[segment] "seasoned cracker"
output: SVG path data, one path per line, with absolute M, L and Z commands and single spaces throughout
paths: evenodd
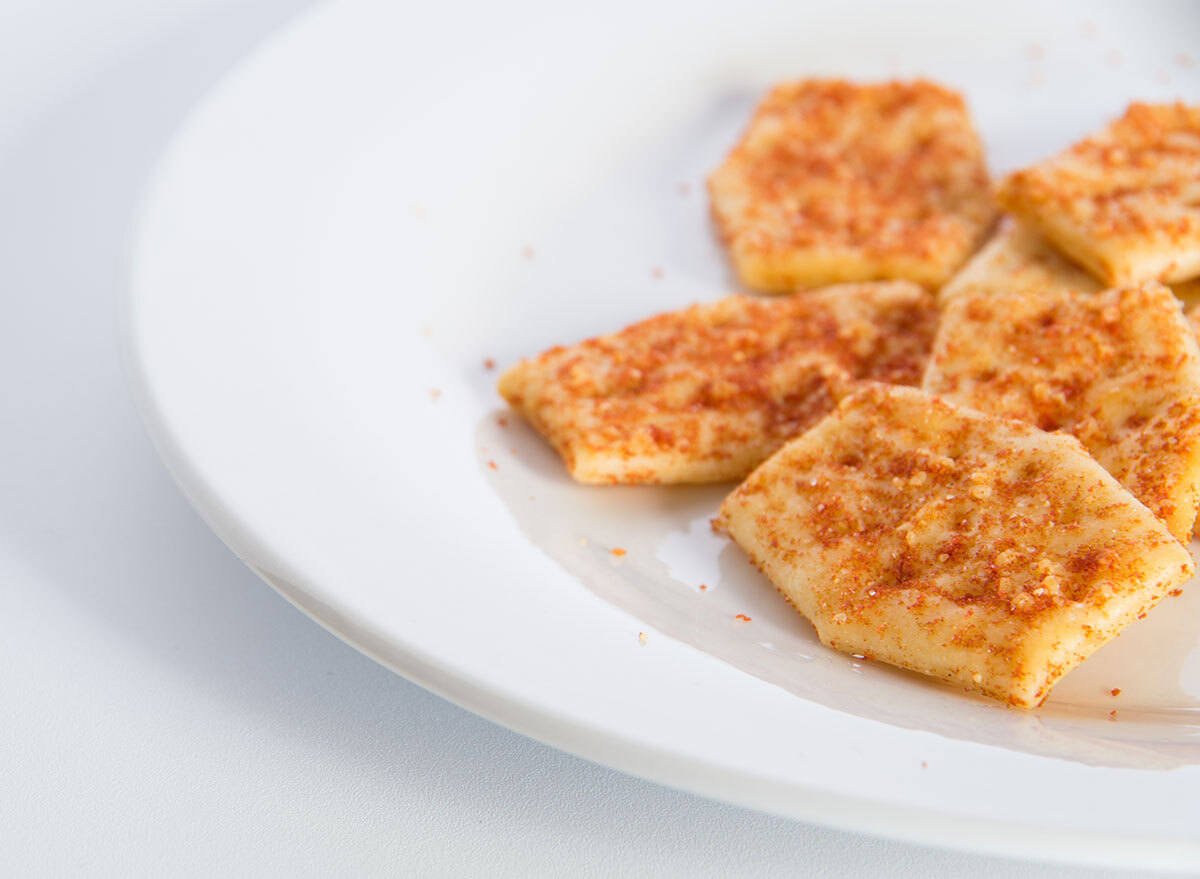
M 1055 291 L 1071 289 L 1096 293 L 1103 288 L 1100 282 L 1057 250 L 1044 238 L 1030 227 L 1010 216 L 1001 219 L 993 236 L 938 292 L 939 304 L 944 306 L 950 299 L 967 292 Z M 1200 303 L 1200 278 L 1169 285 L 1176 297 L 1189 306 Z
M 945 309 L 923 388 L 967 407 L 1028 422 L 1048 431 L 1063 430 L 1077 436 L 1100 463 L 1184 540 L 1191 533 L 1200 499 L 1200 348 L 1172 293 L 1159 283 L 1089 294 L 1068 290 L 1004 293 L 967 293 L 953 299 Z
M 737 296 L 650 318 L 615 334 L 549 350 L 535 359 L 520 362 L 501 377 L 498 390 L 560 452 L 573 478 L 586 483 L 666 483 L 718 481 L 742 477 L 787 440 L 825 416 L 851 381 L 865 378 L 917 385 L 925 368 L 937 318 L 933 295 L 907 281 L 830 287 L 774 299 Z
M 1192 575 L 1193 563 L 1187 550 L 1067 434 L 1046 434 L 1026 424 L 965 409 L 910 388 L 869 385 L 841 402 L 835 413 L 787 445 L 755 471 L 722 505 L 719 523 L 797 610 L 811 621 L 824 644 L 965 686 L 1018 707 L 1039 706 L 1059 678 Z
M 995 213 L 981 146 L 961 95 L 925 81 L 860 85 L 841 80 L 810 79 L 776 86 L 758 107 L 741 141 L 708 181 L 713 213 L 742 282 L 753 288 L 773 293 L 844 281 L 903 278 L 937 288 L 961 265 L 983 236 Z
M 1102 287 L 1092 276 L 1058 252 L 1035 231 L 1007 215 L 1002 219 L 993 236 L 938 292 L 939 303 L 943 305 L 960 294 L 971 292 L 1045 291 L 1071 289 L 1094 293 Z
M 1062 153 L 1009 176 L 1002 183 L 998 195 L 1001 204 L 1037 230 L 1109 287 L 1150 280 L 1176 282 L 1200 276 L 1200 106 L 1181 104 L 1154 105 L 1134 103 L 1120 120 Z

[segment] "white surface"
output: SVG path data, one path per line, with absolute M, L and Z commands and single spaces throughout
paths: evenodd
M 805 820 L 971 849 L 1200 868 L 1200 668 L 1200 592 L 1188 591 L 1069 678 L 1040 712 L 1024 713 L 826 650 L 736 550 L 707 527 L 725 487 L 592 490 L 572 483 L 542 443 L 517 424 L 502 426 L 487 355 L 505 363 L 549 344 L 728 291 L 727 270 L 697 190 L 741 129 L 755 95 L 770 82 L 803 71 L 877 78 L 890 68 L 961 85 L 986 136 L 997 131 L 1020 144 L 990 150 L 1000 170 L 1080 136 L 1133 98 L 1200 92 L 1200 74 L 1184 69 L 1176 86 L 1157 82 L 1152 64 L 1197 17 L 1146 19 L 1143 8 L 1101 18 L 1121 35 L 1131 70 L 1097 61 L 1077 8 L 1059 5 L 1057 15 L 989 15 L 949 5 L 863 5 L 831 12 L 766 1 L 749 12 L 690 4 L 687 39 L 669 44 L 680 10 L 612 1 L 588 13 L 445 2 L 421 14 L 370 1 L 323 9 L 272 43 L 217 90 L 176 139 L 149 191 L 132 261 L 127 338 L 132 378 L 156 444 L 203 516 L 250 565 L 321 622 L 399 672 L 477 712 L 571 752 L 675 786 Z M 1024 71 L 1030 43 L 1050 43 L 1054 66 L 1040 108 L 996 70 Z M 887 35 L 909 26 L 906 41 L 861 39 L 863 15 Z M 681 570 L 704 562 L 708 592 Z M 1029 797 L 1042 784 L 1056 796 Z
M 59 6 L 89 31 L 83 43 L 65 43 L 55 21 L 22 30 L 0 29 L 0 55 L 40 43 L 45 67 L 0 85 L 0 115 L 17 106 L 24 116 L 0 146 L 0 284 L 11 306 L 0 328 L 3 396 L 7 409 L 0 579 L 9 626 L 0 645 L 0 691 L 3 695 L 0 869 L 11 875 L 330 875 L 738 875 L 1085 876 L 1096 871 L 1041 867 L 886 843 L 755 815 L 608 772 L 530 742 L 451 707 L 362 658 L 290 609 L 238 563 L 192 515 L 157 464 L 123 393 L 110 330 L 110 292 L 136 190 L 170 126 L 225 65 L 292 8 L 289 4 L 189 4 L 166 29 L 151 4 L 110 3 L 101 16 L 82 4 Z M 38 90 L 46 80 L 63 83 L 50 94 Z M 17 19 L 33 3 L 7 6 Z

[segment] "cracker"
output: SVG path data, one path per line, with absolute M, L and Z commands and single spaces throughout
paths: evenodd
M 1107 286 L 1118 286 L 1149 280 L 1176 282 L 1200 276 L 1200 106 L 1177 104 L 1154 105 L 1134 103 L 1121 119 L 1062 153 L 1013 174 L 1004 180 L 997 195 L 1002 205 L 1038 231 Z
M 1069 291 L 964 294 L 952 300 L 944 311 L 923 388 L 962 405 L 1031 423 L 1045 430 L 1064 430 L 1079 438 L 1099 463 L 1165 522 L 1177 537 L 1186 540 L 1195 522 L 1200 491 L 1200 349 L 1170 290 L 1150 281 L 1143 285 L 1091 294 Z
M 1001 221 L 992 237 L 938 293 L 939 302 L 943 305 L 956 296 L 969 292 L 1007 292 L 1021 290 L 1057 290 L 1072 289 L 1095 293 L 1102 287 L 1092 276 L 1058 252 L 1035 231 L 1007 215 Z
M 556 448 L 574 479 L 589 483 L 667 483 L 719 481 L 742 477 L 786 441 L 826 415 L 851 381 L 862 378 L 917 384 L 924 370 L 937 319 L 933 295 L 907 281 L 838 286 L 772 299 L 737 296 L 650 318 L 617 333 L 549 351 L 511 367 L 500 379 L 499 392 Z
M 937 288 L 961 265 L 983 236 L 995 213 L 981 146 L 961 95 L 925 81 L 860 85 L 841 80 L 810 79 L 779 85 L 760 103 L 742 139 L 708 181 L 713 213 L 741 281 L 753 288 L 773 293 L 844 281 L 903 278 Z
M 835 413 L 776 453 L 725 500 L 718 521 L 829 646 L 965 686 L 1018 707 L 1037 707 L 1060 678 L 1193 573 L 1191 555 L 1152 514 L 1103 470 L 1074 438 L 959 407 L 910 388 L 869 385 L 843 401 Z

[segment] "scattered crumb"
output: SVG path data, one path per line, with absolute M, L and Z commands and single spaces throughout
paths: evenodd
M 710 519 L 710 527 L 713 533 L 718 534 L 723 534 L 723 527 L 721 526 L 719 518 L 714 517 Z
M 441 392 L 438 388 L 434 388 L 430 390 L 430 395 L 431 399 L 436 401 L 441 396 Z
M 638 641 L 641 646 L 645 646 L 648 640 L 648 635 L 644 632 L 638 632 Z
M 1145 618 L 1147 614 L 1144 610 L 1143 612 L 1139 613 L 1137 617 L 1140 620 Z
M 752 618 L 747 615 L 743 614 L 737 614 L 734 619 L 744 622 L 750 622 Z
M 488 467 L 493 470 L 498 470 L 498 467 L 494 460 L 488 460 Z
M 1183 594 L 1183 590 L 1179 588 L 1174 588 L 1176 589 L 1172 589 L 1167 593 L 1171 597 L 1178 597 Z
M 525 245 L 521 251 L 521 256 L 528 260 L 534 259 L 536 254 L 534 248 L 529 245 Z
M 1113 710 L 1109 712 L 1109 720 L 1116 720 L 1117 712 L 1116 710 Z
M 518 450 L 514 447 L 510 447 L 509 450 L 510 454 L 514 456 L 518 456 Z
M 699 586 L 699 590 L 702 591 L 706 591 L 708 588 L 706 584 L 700 584 Z
M 497 424 L 502 428 L 506 428 L 508 425 L 508 419 L 502 415 L 497 418 Z
M 1194 58 L 1189 54 L 1185 52 L 1181 52 L 1176 55 L 1176 62 L 1181 68 L 1190 69 L 1194 67 L 1196 63 Z
M 492 370 L 495 368 L 496 364 L 493 358 L 487 356 L 483 361 L 483 365 L 486 370 Z
M 626 550 L 620 547 L 615 547 L 610 551 L 613 556 L 620 557 L 624 556 L 628 553 Z
M 650 271 L 650 275 L 652 279 L 657 280 L 661 280 L 664 276 L 664 272 L 662 268 L 655 266 Z
M 921 761 L 921 768 L 923 769 L 927 769 L 929 765 L 927 761 Z
M 586 546 L 588 543 L 587 539 L 581 537 L 579 540 L 579 544 L 582 546 Z
M 1120 688 L 1114 688 L 1110 691 L 1110 695 L 1114 697 L 1119 696 L 1122 691 Z

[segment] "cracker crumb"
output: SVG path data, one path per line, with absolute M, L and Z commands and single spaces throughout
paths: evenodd
M 439 399 L 442 392 L 438 388 L 434 388 L 430 390 L 430 395 L 431 399 L 435 401 Z
M 702 591 L 707 591 L 708 587 L 706 584 L 700 584 L 699 586 L 699 590 Z
M 498 470 L 498 467 L 494 460 L 488 460 L 488 467 L 493 470 Z
M 1114 697 L 1119 696 L 1122 691 L 1120 688 L 1114 688 L 1110 690 L 1110 695 Z
M 495 360 L 490 357 L 485 357 L 483 361 L 484 370 L 485 369 L 490 371 L 494 369 L 496 365 Z
M 535 249 L 529 245 L 525 245 L 521 251 L 521 256 L 527 260 L 533 260 L 536 255 Z
M 644 632 L 638 632 L 638 640 L 640 645 L 643 646 L 647 645 L 648 638 L 647 634 Z
M 656 266 L 651 268 L 650 273 L 651 278 L 655 280 L 661 280 L 664 276 L 664 270 L 660 267 Z
M 627 551 L 620 547 L 615 547 L 610 551 L 612 555 L 618 557 L 622 557 L 626 555 Z
M 744 622 L 750 622 L 752 618 L 747 615 L 738 613 L 735 617 L 736 620 Z

